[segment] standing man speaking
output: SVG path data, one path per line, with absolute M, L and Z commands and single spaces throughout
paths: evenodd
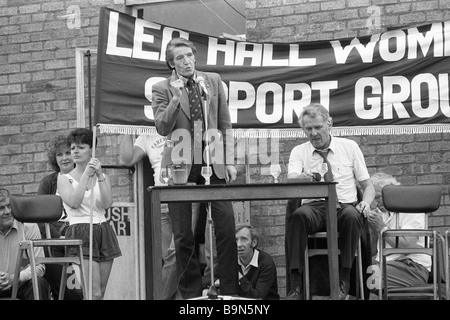
M 236 179 L 237 172 L 234 166 L 225 164 L 225 154 L 232 154 L 234 146 L 226 144 L 226 135 L 232 133 L 232 129 L 227 101 L 220 74 L 196 71 L 196 47 L 192 42 L 183 38 L 174 38 L 166 46 L 166 63 L 172 71 L 172 76 L 152 86 L 152 106 L 155 119 L 155 126 L 158 133 L 175 142 L 175 151 L 178 143 L 182 145 L 184 161 L 187 165 L 188 183 L 205 184 L 205 180 L 201 174 L 201 167 L 212 163 L 211 184 L 225 184 Z M 169 214 L 172 222 L 175 239 L 177 266 L 180 293 L 184 299 L 193 298 L 201 295 L 201 269 L 194 249 L 194 237 L 191 227 L 191 203 L 169 203 Z M 238 277 L 237 250 L 235 242 L 235 226 L 232 202 L 211 202 L 211 214 L 215 228 L 220 286 L 220 295 L 235 295 L 239 293 Z M 214 136 L 214 158 L 202 156 L 209 141 L 205 141 L 207 136 Z M 175 152 L 165 150 L 166 155 L 170 152 L 169 156 L 164 156 L 162 162 L 163 168 L 175 160 L 173 157 Z M 202 105 L 202 96 L 206 97 L 208 104 Z

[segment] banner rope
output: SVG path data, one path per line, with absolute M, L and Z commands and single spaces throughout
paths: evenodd
M 349 136 L 372 135 L 412 134 L 446 133 L 450 132 L 450 123 L 448 124 L 435 124 L 413 125 L 391 126 L 375 126 L 353 127 L 334 127 L 330 130 L 334 136 Z M 277 129 L 233 129 L 234 138 L 302 138 L 306 137 L 301 128 Z M 157 135 L 156 128 L 152 126 L 137 126 L 125 125 L 103 124 L 98 124 L 100 133 L 113 134 L 148 135 Z

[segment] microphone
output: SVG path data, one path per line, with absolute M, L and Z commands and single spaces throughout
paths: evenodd
M 199 86 L 201 90 L 201 95 L 203 96 L 207 96 L 209 95 L 208 90 L 206 87 L 205 81 L 203 77 L 202 76 L 198 76 L 195 81 Z
M 321 177 L 322 178 L 320 173 L 314 172 L 316 173 L 312 173 L 313 175 L 313 181 L 317 181 L 315 182 L 321 181 Z

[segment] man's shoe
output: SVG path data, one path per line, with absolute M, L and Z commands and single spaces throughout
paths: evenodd
M 350 285 L 351 284 L 347 281 L 342 281 L 342 279 L 339 283 L 339 300 L 346 300 L 346 296 L 347 297 Z
M 303 300 L 303 294 L 301 289 L 299 288 L 301 287 L 296 287 L 292 290 L 291 290 L 287 297 L 281 300 Z

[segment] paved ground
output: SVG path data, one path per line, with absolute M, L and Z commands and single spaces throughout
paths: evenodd
M 328 300 L 331 298 L 328 296 L 314 296 L 313 295 L 312 300 Z M 377 295 L 371 293 L 369 299 L 370 300 L 379 300 Z M 355 300 L 357 299 L 353 296 L 348 295 L 347 300 Z

